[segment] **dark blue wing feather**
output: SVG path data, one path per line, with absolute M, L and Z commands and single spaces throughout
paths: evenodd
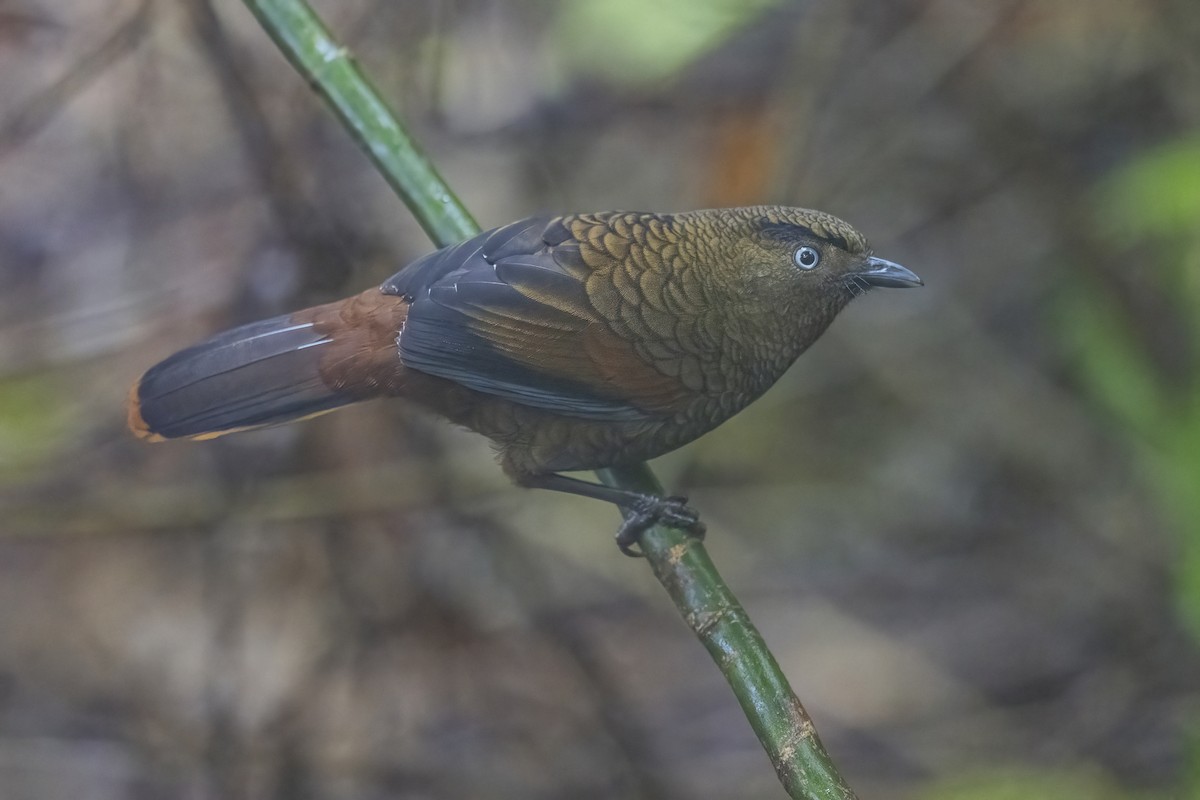
M 565 242 L 562 224 L 544 218 L 522 220 L 421 258 L 384 283 L 383 292 L 409 297 L 413 301 L 399 340 L 401 361 L 411 368 L 456 382 L 471 389 L 568 416 L 609 421 L 636 421 L 658 416 L 626 398 L 609 373 L 588 359 L 585 337 L 597 335 L 600 323 L 588 301 L 583 283 L 555 260 L 554 247 Z

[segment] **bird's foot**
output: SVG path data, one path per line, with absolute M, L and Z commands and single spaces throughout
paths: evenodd
M 677 529 L 698 540 L 703 540 L 707 527 L 700 521 L 698 512 L 687 505 L 687 498 L 679 496 L 663 497 L 652 495 L 642 495 L 634 504 L 624 507 L 629 514 L 617 532 L 616 543 L 623 554 L 632 557 L 642 557 L 643 553 L 638 549 L 634 549 L 643 533 L 651 527 L 658 524 Z

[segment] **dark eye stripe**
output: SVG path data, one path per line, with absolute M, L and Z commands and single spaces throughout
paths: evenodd
M 845 250 L 849 251 L 849 242 L 839 234 L 819 234 L 812 229 L 804 225 L 789 223 L 767 223 L 762 226 L 762 231 L 766 234 L 782 241 L 789 242 L 793 241 L 800 236 L 804 236 L 828 243 Z

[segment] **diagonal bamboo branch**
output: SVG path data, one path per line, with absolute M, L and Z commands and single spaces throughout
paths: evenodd
M 837 770 L 818 737 L 814 725 L 751 620 L 719 574 L 702 544 L 674 530 L 656 526 L 645 533 L 639 544 L 653 571 L 727 680 L 790 797 L 808 800 L 852 800 L 855 796 Z M 351 58 L 347 50 L 337 42 L 304 0 L 243 0 L 291 63 L 319 92 L 438 246 L 453 244 L 478 233 L 478 226 Z M 599 471 L 600 479 L 613 486 L 662 495 L 664 490 L 647 465 Z

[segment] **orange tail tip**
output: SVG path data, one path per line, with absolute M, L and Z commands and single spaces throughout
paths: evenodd
M 130 388 L 127 399 L 127 424 L 131 432 L 140 439 L 147 442 L 166 442 L 170 438 L 152 430 L 149 424 L 142 415 L 140 394 L 141 379 Z M 189 435 L 180 438 L 198 441 L 210 440 L 229 434 L 264 427 L 266 425 L 249 425 L 227 429 Z M 318 416 L 326 411 L 313 412 L 309 417 Z
M 132 433 L 141 439 L 151 442 L 158 442 L 165 441 L 165 437 L 151 430 L 149 425 L 142 416 L 140 394 L 141 380 L 139 379 L 130 389 L 127 399 L 127 424 Z

